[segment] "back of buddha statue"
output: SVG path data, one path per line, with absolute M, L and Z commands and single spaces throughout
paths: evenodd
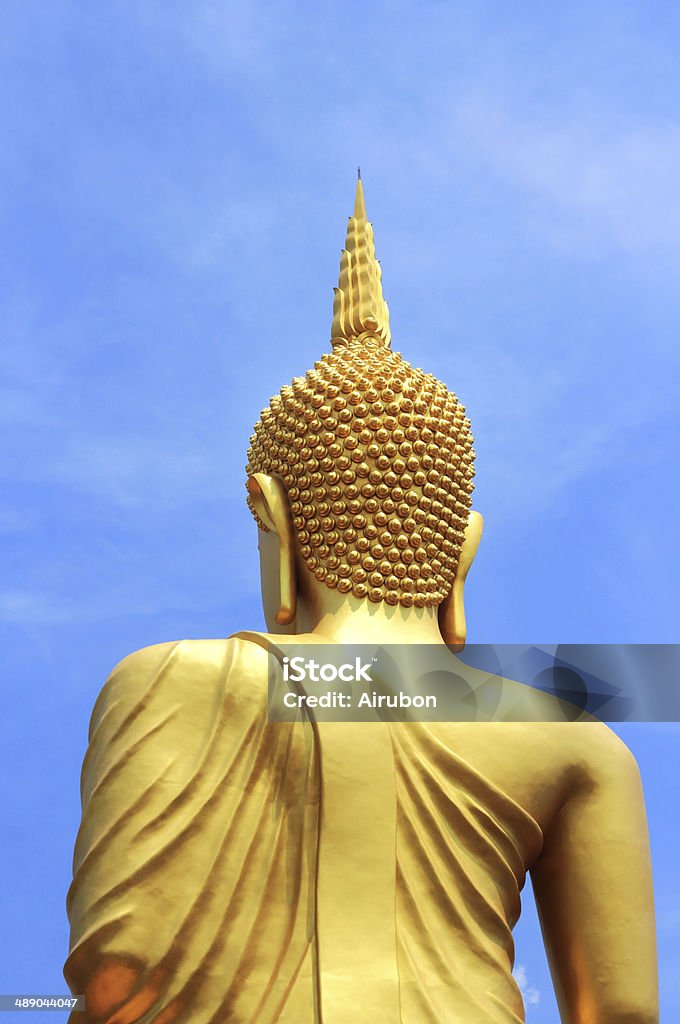
M 625 747 L 599 722 L 563 722 L 538 695 L 531 716 L 485 711 L 480 689 L 477 720 L 404 720 L 380 714 L 361 720 L 332 720 L 301 699 L 286 720 L 278 720 L 271 699 L 282 681 L 285 643 L 400 647 L 383 683 L 390 689 L 411 672 L 405 652 L 428 648 L 449 661 L 466 641 L 463 587 L 482 535 L 482 518 L 471 507 L 474 452 L 466 410 L 444 384 L 392 352 L 388 312 L 359 180 L 335 297 L 331 350 L 271 399 L 255 428 L 248 456 L 248 503 L 257 523 L 264 609 L 269 633 L 241 632 L 228 639 L 184 641 L 143 649 L 116 667 L 94 708 L 82 780 L 83 812 L 68 903 L 72 946 L 64 972 L 72 989 L 87 996 L 79 1024 L 167 1024 L 190 1021 L 194 1024 L 522 1024 L 525 1010 L 512 971 L 521 889 L 531 873 L 564 1024 L 653 1024 L 656 1019 L 654 920 L 644 808 L 636 765 Z
M 292 723 L 266 721 L 273 658 L 262 649 L 276 639 L 251 633 L 251 640 L 193 641 L 147 649 L 124 661 L 112 675 L 95 708 L 83 782 L 84 817 L 76 851 L 76 872 L 70 900 L 73 946 L 66 973 L 75 990 L 84 991 L 93 1010 L 105 1005 L 112 988 L 123 1007 L 143 1010 L 161 1020 L 248 1020 L 436 1022 L 456 1014 L 459 1020 L 522 1021 L 521 997 L 513 979 L 513 933 L 526 872 L 532 868 L 552 941 L 578 942 L 583 913 L 608 942 L 588 950 L 587 964 L 595 971 L 598 953 L 608 963 L 645 948 L 647 878 L 638 782 L 632 759 L 608 730 L 595 723 L 316 722 L 305 714 Z M 549 902 L 555 892 L 563 898 L 558 909 Z

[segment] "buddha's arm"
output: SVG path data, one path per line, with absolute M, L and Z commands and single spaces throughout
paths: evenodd
M 652 882 L 646 818 L 639 774 L 635 760 L 621 741 L 605 727 L 595 723 L 568 727 L 582 732 L 572 734 L 576 740 L 575 787 L 546 833 L 544 850 L 532 873 L 533 883 L 563 1024 L 658 1024 L 656 950 Z

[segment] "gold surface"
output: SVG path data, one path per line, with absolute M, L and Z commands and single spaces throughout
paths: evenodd
M 382 293 L 382 281 L 380 265 L 376 259 L 372 226 L 367 220 L 363 186 L 360 178 L 357 183 L 354 214 L 349 220 L 345 248 L 342 252 L 338 287 L 334 291 L 334 313 L 331 331 L 331 342 L 334 347 L 343 345 L 359 337 L 370 334 L 389 348 L 391 338 L 388 308 Z
M 370 309 L 376 313 L 371 323 L 379 324 L 383 304 L 378 264 L 374 257 L 371 225 L 366 220 L 362 183 L 358 182 L 355 215 L 351 220 L 336 298 L 336 333 L 344 323 L 342 345 L 335 336 L 333 352 L 324 354 L 304 377 L 297 377 L 273 397 L 256 425 L 248 454 L 248 479 L 261 475 L 279 477 L 287 490 L 298 550 L 308 569 L 329 588 L 363 599 L 408 607 L 439 606 L 451 589 L 471 505 L 474 454 L 469 420 L 457 398 L 441 381 L 413 366 L 390 348 L 379 328 L 366 332 Z M 269 529 L 256 508 L 250 483 L 248 501 L 260 528 Z
M 433 644 L 458 648 L 465 642 L 463 584 L 481 539 L 481 516 L 467 516 L 456 548 L 444 549 L 443 601 L 426 603 L 369 599 L 321 579 L 303 549 L 286 479 L 252 466 L 248 500 L 258 520 L 263 602 L 269 633 L 244 632 L 226 639 L 166 643 L 132 654 L 114 670 L 95 705 L 82 778 L 83 813 L 68 900 L 72 944 L 64 972 L 73 992 L 85 992 L 89 1010 L 71 1017 L 82 1024 L 168 1024 L 173 1021 L 206 1024 L 516 1024 L 524 1020 L 521 995 L 512 976 L 513 934 L 526 874 L 531 873 L 564 1024 L 653 1024 L 658 1020 L 653 901 L 644 805 L 637 766 L 625 745 L 599 723 L 529 722 L 437 723 L 268 722 L 267 677 L 279 670 L 285 635 L 300 643 Z M 360 550 L 358 529 L 345 551 L 348 566 Z M 366 222 L 361 203 L 353 219 Z

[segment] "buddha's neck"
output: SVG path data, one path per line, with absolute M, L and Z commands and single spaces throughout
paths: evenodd
M 300 596 L 295 625 L 296 632 L 318 634 L 320 643 L 328 640 L 340 643 L 444 644 L 439 627 L 436 608 L 404 608 L 400 606 L 391 606 L 384 602 L 376 603 L 345 596 L 313 581 Z

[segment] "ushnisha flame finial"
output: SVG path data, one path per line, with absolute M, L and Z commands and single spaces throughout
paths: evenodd
M 372 226 L 367 220 L 362 180 L 359 169 L 353 217 L 349 218 L 345 247 L 342 253 L 338 286 L 335 290 L 334 314 L 331 332 L 331 345 L 335 348 L 366 337 L 374 337 L 389 348 L 391 340 L 388 308 L 382 293 L 380 262 L 376 261 Z

